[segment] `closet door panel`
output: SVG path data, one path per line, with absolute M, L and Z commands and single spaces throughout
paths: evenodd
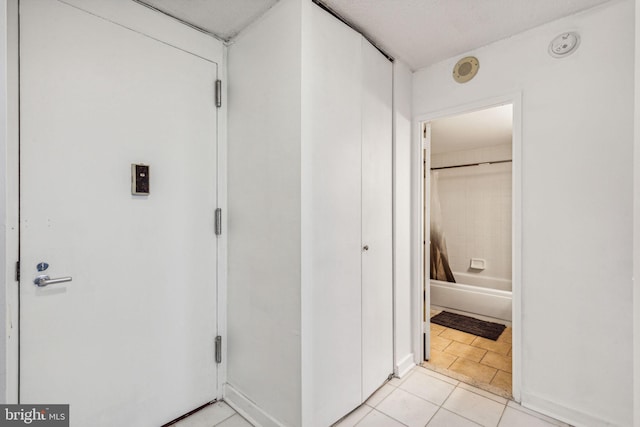
M 303 380 L 303 426 L 329 426 L 361 403 L 361 227 L 360 181 L 361 177 L 361 86 L 360 35 L 316 6 L 311 4 L 311 18 L 303 49 L 302 178 L 302 256 Z
M 363 400 L 367 399 L 387 378 L 393 371 L 392 266 L 392 63 L 368 42 L 362 39 L 363 76 L 362 81 L 362 250 L 362 335 L 363 357 L 362 365 L 363 377 Z

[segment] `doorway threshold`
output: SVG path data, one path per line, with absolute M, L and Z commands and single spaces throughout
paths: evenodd
M 510 400 L 514 400 L 511 391 L 511 387 L 505 388 L 500 387 L 477 380 L 469 376 L 447 369 L 434 365 L 428 361 L 424 361 L 421 366 L 429 370 L 446 376 L 456 380 L 478 388 Z

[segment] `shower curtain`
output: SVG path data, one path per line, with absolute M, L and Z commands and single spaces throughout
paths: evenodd
M 449 265 L 447 248 L 442 225 L 442 215 L 438 190 L 438 171 L 432 171 L 430 175 L 430 191 L 431 195 L 430 200 L 430 278 L 436 280 L 446 281 L 455 283 L 455 279 Z

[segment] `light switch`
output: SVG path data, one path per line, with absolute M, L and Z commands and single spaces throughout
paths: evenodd
M 131 164 L 132 182 L 132 195 L 149 195 L 150 185 L 149 166 L 141 164 Z

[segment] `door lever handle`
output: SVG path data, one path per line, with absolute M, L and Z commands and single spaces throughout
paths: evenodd
M 67 277 L 56 278 L 52 279 L 47 275 L 40 275 L 35 278 L 34 283 L 35 285 L 39 287 L 43 287 L 54 284 L 67 282 L 72 281 L 72 277 L 67 276 Z

